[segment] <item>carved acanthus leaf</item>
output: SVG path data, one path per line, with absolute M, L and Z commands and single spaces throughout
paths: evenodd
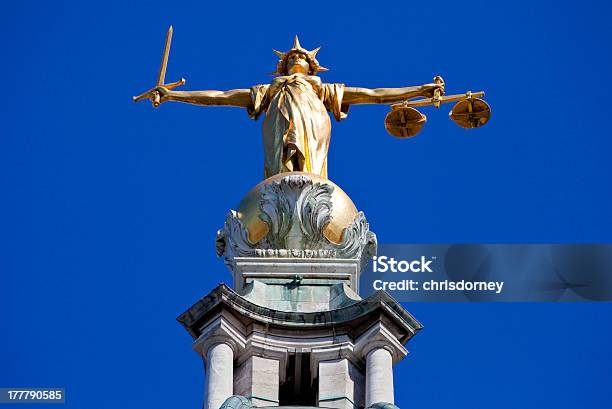
M 360 211 L 355 217 L 352 223 L 344 230 L 341 243 L 340 242 L 337 246 L 338 253 L 347 258 L 354 258 L 359 256 L 367 243 L 367 234 L 369 231 L 369 226 L 365 217 L 364 213 Z
M 218 257 L 223 255 L 227 258 L 249 256 L 254 254 L 254 247 L 250 242 L 248 236 L 248 232 L 244 227 L 234 210 L 230 210 L 226 217 L 226 220 L 222 229 L 217 232 L 216 245 L 217 253 Z
M 261 213 L 259 217 L 268 224 L 269 230 L 268 234 L 266 238 L 271 247 L 280 248 L 284 246 L 284 239 L 290 230 L 294 211 L 293 208 L 291 187 L 285 183 L 274 184 L 265 185 L 260 191 L 261 195 L 260 209 Z
M 333 204 L 331 199 L 333 190 L 333 186 L 327 184 L 315 183 L 303 189 L 298 198 L 296 205 L 296 209 L 302 231 L 305 235 L 305 243 L 308 248 L 317 248 L 324 239 L 323 231 L 325 227 L 332 219 L 332 208 Z

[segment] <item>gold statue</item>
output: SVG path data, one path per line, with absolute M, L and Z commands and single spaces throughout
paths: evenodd
M 167 101 L 174 101 L 207 106 L 233 106 L 245 108 L 252 119 L 256 119 L 265 112 L 263 125 L 264 161 L 264 174 L 266 178 L 284 172 L 300 171 L 312 173 L 327 177 L 327 156 L 331 131 L 330 111 L 338 122 L 345 118 L 351 104 L 389 104 L 420 97 L 428 98 L 421 105 L 438 105 L 443 102 L 444 82 L 437 76 L 432 84 L 399 88 L 381 88 L 373 89 L 350 87 L 340 83 L 330 84 L 322 82 L 316 73 L 328 70 L 319 64 L 316 57 L 320 47 L 310 51 L 301 47 L 296 35 L 292 49 L 286 52 L 274 51 L 279 58 L 274 78 L 270 84 L 256 85 L 248 89 L 237 89 L 225 91 L 172 91 L 174 87 L 185 84 L 185 79 L 169 84 L 164 84 L 164 80 L 173 28 L 169 27 L 162 62 L 156 87 L 134 98 L 135 101 L 150 99 L 155 107 Z M 401 105 L 398 112 L 408 110 L 417 111 L 407 106 Z M 405 133 L 395 136 L 412 136 Z

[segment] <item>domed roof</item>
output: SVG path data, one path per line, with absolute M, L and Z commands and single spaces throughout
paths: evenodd
M 272 194 L 269 192 L 279 192 L 279 196 L 286 198 L 286 206 L 294 207 L 301 201 L 310 200 L 321 203 L 326 208 L 312 217 L 320 217 L 321 213 L 325 215 L 323 234 L 331 243 L 340 244 L 344 230 L 352 224 L 358 212 L 355 206 L 347 194 L 333 182 L 319 175 L 301 172 L 279 173 L 257 184 L 243 199 L 237 209 L 237 216 L 248 232 L 249 241 L 254 244 L 263 239 L 269 233 L 270 225 L 264 221 L 269 215 L 262 215 L 262 208 L 267 200 L 265 196 Z M 291 183 L 303 183 L 304 180 L 309 180 L 309 185 L 314 186 L 317 190 L 312 197 L 304 199 L 300 189 L 295 189 L 295 194 L 301 196 L 291 200 L 290 195 L 292 194 Z M 321 200 L 321 195 L 330 195 L 329 200 Z

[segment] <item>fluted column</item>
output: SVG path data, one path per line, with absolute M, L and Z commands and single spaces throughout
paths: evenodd
M 233 350 L 227 343 L 217 343 L 208 348 L 206 360 L 206 381 L 204 409 L 218 409 L 225 400 L 233 395 Z
M 394 403 L 393 374 L 392 363 L 392 356 L 390 352 L 382 346 L 371 350 L 366 357 L 366 408 L 375 403 L 381 402 Z

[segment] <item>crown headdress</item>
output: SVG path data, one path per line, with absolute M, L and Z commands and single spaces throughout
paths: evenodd
M 296 34 L 294 41 L 293 48 L 286 52 L 283 52 L 273 49 L 273 51 L 279 58 L 276 71 L 271 75 L 284 75 L 286 72 L 286 66 L 288 57 L 295 53 L 300 53 L 304 55 L 309 64 L 312 75 L 318 72 L 330 71 L 329 69 L 321 66 L 317 60 L 316 56 L 321 47 L 317 47 L 311 51 L 302 48 L 299 42 L 298 36 Z

